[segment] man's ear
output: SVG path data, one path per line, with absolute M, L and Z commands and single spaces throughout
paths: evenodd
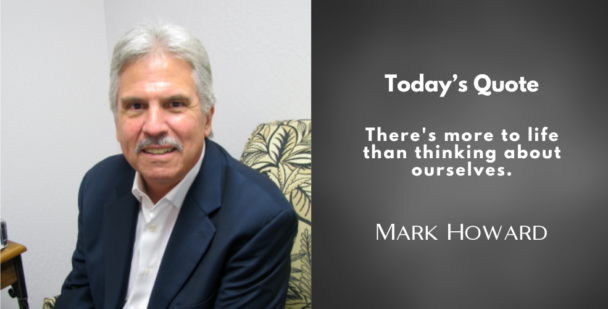
M 214 106 L 210 108 L 206 115 L 204 115 L 206 118 L 204 133 L 205 137 L 210 137 L 210 134 L 212 137 L 212 120 L 214 113 L 215 107 L 214 109 Z

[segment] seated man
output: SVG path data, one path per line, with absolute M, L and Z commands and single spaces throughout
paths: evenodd
M 209 140 L 215 101 L 210 66 L 206 51 L 199 41 L 182 28 L 167 24 L 157 25 L 145 24 L 130 31 L 115 45 L 111 67 L 110 104 L 115 118 L 116 132 L 123 154 L 107 158 L 89 170 L 82 181 L 79 194 L 78 240 L 72 260 L 73 269 L 65 281 L 55 308 L 284 308 L 290 271 L 290 253 L 297 227 L 297 218 L 293 209 L 274 183 L 261 174 L 237 162 L 220 146 Z

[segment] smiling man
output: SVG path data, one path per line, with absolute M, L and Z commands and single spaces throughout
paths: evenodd
M 133 168 L 141 174 L 146 184 L 146 191 L 154 204 L 178 184 L 196 164 L 201 155 L 205 137 L 209 136 L 214 107 L 203 113 L 192 75 L 191 65 L 186 61 L 173 57 L 160 49 L 147 57 L 128 64 L 123 67 L 119 80 L 118 92 L 117 139 L 120 143 L 124 156 Z
M 182 28 L 167 24 L 144 24 L 128 32 L 115 46 L 111 69 L 110 105 L 114 114 L 117 139 L 124 154 L 108 158 L 94 166 L 85 176 L 81 184 L 79 195 L 78 241 L 72 259 L 73 269 L 65 280 L 56 308 L 284 308 L 290 269 L 290 253 L 297 227 L 295 212 L 276 186 L 266 177 L 234 160 L 223 148 L 209 140 L 215 103 L 210 67 L 206 51 L 199 41 Z

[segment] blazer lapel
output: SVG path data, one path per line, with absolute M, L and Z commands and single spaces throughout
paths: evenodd
M 166 248 L 156 280 L 149 301 L 148 308 L 167 308 L 200 262 L 213 238 L 216 230 L 208 216 L 221 205 L 223 174 L 225 160 L 217 145 L 206 139 L 205 157 L 202 166 L 185 199 Z
M 134 244 L 137 221 L 137 217 L 139 212 L 139 202 L 130 192 L 134 177 L 134 173 L 128 173 L 117 187 L 117 193 L 118 199 L 104 204 L 104 216 L 103 220 L 104 235 L 105 296 L 104 303 L 106 308 L 122 308 L 126 297 Z

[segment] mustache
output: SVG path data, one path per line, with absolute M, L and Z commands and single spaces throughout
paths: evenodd
M 183 147 L 179 141 L 172 137 L 166 136 L 161 137 L 147 137 L 139 142 L 136 147 L 135 151 L 136 155 L 142 151 L 143 147 L 152 146 L 171 146 L 177 149 L 177 151 L 181 152 L 183 151 Z

